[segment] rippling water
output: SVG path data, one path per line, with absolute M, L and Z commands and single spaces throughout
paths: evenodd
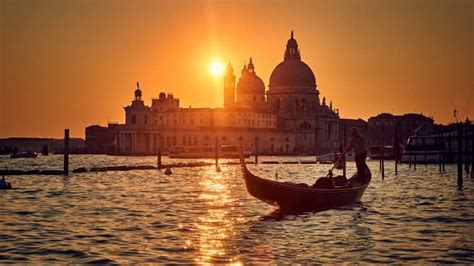
M 145 262 L 178 263 L 222 262 L 231 263 L 269 262 L 274 263 L 339 263 L 343 262 L 388 263 L 428 262 L 433 263 L 474 263 L 474 212 L 473 196 L 474 180 L 465 178 L 463 191 L 456 190 L 456 170 L 454 165 L 447 166 L 447 172 L 439 174 L 437 166 L 421 166 L 415 171 L 401 164 L 398 176 L 393 175 L 393 162 L 386 164 L 386 179 L 381 181 L 377 162 L 368 162 L 374 177 L 360 204 L 318 213 L 310 212 L 288 215 L 275 212 L 275 208 L 256 200 L 247 193 L 238 166 L 223 165 L 220 174 L 211 167 L 174 169 L 173 175 L 167 176 L 157 170 L 72 174 L 68 177 L 54 176 L 7 176 L 15 189 L 0 191 L 0 262 L 70 262 L 141 263 Z M 275 165 L 260 165 L 249 166 L 252 171 L 272 180 L 277 170 L 280 180 L 313 183 L 315 177 L 324 175 L 330 166 L 297 164 Z M 121 165 L 156 164 L 156 157 L 120 157 L 72 155 L 70 168 Z M 0 156 L 0 168 L 23 169 L 61 169 L 62 158 L 59 154 L 35 159 L 12 159 Z M 262 157 L 261 160 L 297 160 L 310 158 L 278 158 Z M 354 164 L 349 164 L 348 173 L 354 172 Z

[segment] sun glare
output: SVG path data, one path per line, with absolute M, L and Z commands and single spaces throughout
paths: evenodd
M 212 61 L 209 67 L 209 70 L 212 76 L 222 76 L 224 72 L 224 66 L 222 62 L 218 60 L 213 60 L 215 61 Z

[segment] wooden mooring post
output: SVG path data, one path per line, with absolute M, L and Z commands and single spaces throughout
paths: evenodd
M 160 170 L 162 169 L 162 160 L 161 147 L 158 151 L 157 160 L 157 169 Z
M 385 151 L 385 146 L 381 146 L 381 151 L 380 149 L 381 155 L 381 170 L 382 178 L 383 180 L 385 175 L 384 172 L 384 161 L 385 157 L 384 159 Z
M 259 153 L 258 146 L 258 139 L 259 141 L 258 137 L 256 138 L 255 139 L 255 164 L 258 164 L 258 151 Z
M 462 188 L 463 186 L 463 177 L 462 179 L 463 172 L 462 166 L 463 162 L 462 157 L 463 142 L 462 144 L 463 127 L 462 123 L 458 123 L 457 127 L 457 145 L 458 143 L 457 152 L 457 169 L 458 173 L 457 178 L 457 184 L 458 188 Z
M 218 143 L 218 139 L 216 136 L 215 141 L 215 163 L 216 171 L 220 171 L 219 162 L 218 164 L 219 157 L 218 159 L 219 153 L 218 149 L 219 147 Z
M 464 128 L 464 169 L 466 173 L 466 177 L 469 176 L 470 171 L 469 152 L 469 137 L 468 139 L 470 127 L 472 127 L 468 120 L 466 122 Z M 471 160 L 473 159 L 472 157 Z
M 415 152 L 414 154 L 413 167 L 414 170 L 416 170 L 417 157 Z
M 395 134 L 393 143 L 394 163 L 395 171 L 395 175 L 398 175 L 398 160 L 400 148 L 399 144 L 400 140 L 399 142 L 398 125 L 398 123 L 397 126 L 395 129 Z
M 343 151 L 347 146 L 347 139 L 346 141 L 347 134 L 346 136 L 347 132 L 346 126 L 344 123 L 343 130 L 343 146 L 342 144 L 341 149 L 340 151 L 342 156 Z M 344 154 L 342 159 L 343 165 L 343 176 L 346 177 L 347 165 L 346 159 L 346 155 Z
M 471 162 L 471 179 L 474 178 L 474 126 L 472 125 L 470 126 L 471 130 Z
M 412 155 L 410 151 L 409 158 L 409 167 L 411 170 L 412 164 Z
M 395 175 L 398 175 L 398 151 L 395 155 L 394 161 L 395 165 Z
M 439 172 L 442 172 L 442 140 L 441 135 L 438 131 L 438 137 L 436 139 L 436 144 L 438 148 L 438 158 Z
M 64 134 L 64 150 L 63 155 L 64 153 L 63 168 L 64 175 L 68 175 L 69 171 L 69 129 L 65 129 Z
M 474 177 L 474 130 L 471 130 L 472 133 L 471 134 L 471 164 L 471 179 L 473 179 Z
M 446 153 L 444 149 L 443 148 L 442 155 L 442 170 L 443 172 L 447 171 L 445 169 L 445 159 L 446 161 L 445 157 Z

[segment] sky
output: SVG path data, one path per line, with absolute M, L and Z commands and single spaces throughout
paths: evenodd
M 318 0 L 312 1 L 228 0 L 224 1 L 98 0 L 0 0 L 0 137 L 62 137 L 65 128 L 70 128 L 72 136 L 84 137 L 86 127 L 93 124 L 105 125 L 109 122 L 124 122 L 124 106 L 131 103 L 137 80 L 141 87 L 146 105 L 151 105 L 151 98 L 157 98 L 160 91 L 172 93 L 179 98 L 182 107 L 221 107 L 223 103 L 223 79 L 209 74 L 209 66 L 213 59 L 232 64 L 236 72 L 252 57 L 257 75 L 263 79 L 267 88 L 270 75 L 275 66 L 282 61 L 286 43 L 293 29 L 301 51 L 302 60 L 310 66 L 316 76 L 320 98 L 324 97 L 339 109 L 342 118 L 361 118 L 365 120 L 380 113 L 421 113 L 433 117 L 438 124 L 454 122 L 453 109 L 457 108 L 459 119 L 474 118 L 474 42 L 474 1 L 448 0 Z

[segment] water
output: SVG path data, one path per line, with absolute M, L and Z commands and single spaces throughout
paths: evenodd
M 473 180 L 465 178 L 463 191 L 456 190 L 456 170 L 454 165 L 447 166 L 446 173 L 440 174 L 436 165 L 426 167 L 419 164 L 416 172 L 401 164 L 398 177 L 393 175 L 393 162 L 386 162 L 386 179 L 381 181 L 377 162 L 368 162 L 374 177 L 360 204 L 323 212 L 286 215 L 275 212 L 275 208 L 253 198 L 247 193 L 238 166 L 222 165 L 222 173 L 216 173 L 213 167 L 174 169 L 173 175 L 167 176 L 157 170 L 71 174 L 68 178 L 57 176 L 12 176 L 6 177 L 16 189 L 0 191 L 0 262 L 119 263 L 209 263 L 346 263 L 474 263 L 474 227 Z M 324 175 L 330 166 L 293 164 L 279 165 L 261 165 L 248 167 L 255 173 L 273 180 L 277 168 L 279 180 L 313 183 L 314 177 Z M 70 168 L 129 164 L 134 165 L 155 165 L 155 157 L 121 157 L 72 155 Z M 61 169 L 62 157 L 57 155 L 33 159 L 12 159 L 0 156 L 0 168 L 23 169 Z M 279 158 L 261 157 L 260 160 L 295 160 L 311 158 Z M 354 165 L 349 162 L 348 173 L 354 172 Z

